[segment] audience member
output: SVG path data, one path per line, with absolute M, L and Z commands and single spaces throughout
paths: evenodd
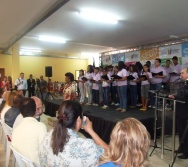
M 0 114 L 1 112 L 4 107 L 6 103 L 6 101 L 8 97 L 8 92 L 4 92 L 2 96 L 2 100 L 0 106 Z M 10 93 L 10 92 L 9 91 L 9 93 Z
M 43 79 L 43 75 L 41 75 L 40 78 L 39 82 L 40 81 L 38 84 L 40 86 L 40 90 L 41 96 L 42 101 L 44 101 L 47 94 L 47 84 L 46 80 Z
M 92 83 L 89 81 L 93 78 L 93 74 L 94 70 L 92 65 L 88 65 L 87 67 L 87 71 L 85 75 L 86 79 L 87 79 L 85 83 L 86 89 L 86 91 L 88 95 L 88 103 L 87 101 L 86 105 L 91 105 L 92 101 Z
M 40 117 L 44 111 L 43 108 L 42 102 L 38 97 L 34 96 L 30 97 L 33 99 L 34 99 L 36 105 L 36 109 L 34 117 L 36 120 L 40 122 Z M 23 119 L 23 115 L 20 113 L 17 117 L 13 125 L 13 130 L 21 123 Z
M 13 130 L 12 137 L 12 144 L 15 149 L 23 155 L 28 158 L 33 162 L 39 164 L 39 150 L 40 144 L 41 144 L 44 137 L 47 132 L 46 127 L 43 123 L 37 121 L 34 117 L 36 109 L 36 105 L 34 100 L 31 98 L 24 98 L 21 102 L 20 111 L 24 118 L 23 119 L 21 123 Z
M 5 121 L 5 123 L 11 127 L 13 127 L 14 121 L 15 123 L 16 117 L 20 114 L 20 110 L 19 109 L 21 100 L 24 98 L 23 96 L 19 94 L 15 94 L 15 96 L 13 98 L 13 104 L 10 109 L 6 112 L 4 117 Z
M 128 73 L 126 69 L 124 68 L 126 67 L 123 61 L 119 61 L 118 64 L 118 70 L 119 70 L 117 74 L 119 76 L 123 78 L 119 79 L 115 79 L 117 83 L 118 89 L 118 95 L 120 100 L 120 104 L 119 108 L 116 109 L 117 111 L 124 112 L 127 110 L 127 79 Z
M 80 104 L 83 104 L 84 102 L 85 97 L 84 88 L 84 79 L 83 81 L 84 74 L 84 70 L 80 69 L 82 70 L 79 70 L 78 84 L 78 85 L 80 92 L 80 101 L 79 99 Z
M 12 80 L 11 76 L 8 76 L 8 78 L 9 88 L 12 89 Z
M 4 75 L 3 80 L 0 85 L 0 87 L 2 90 L 2 92 L 9 91 L 10 90 L 8 81 L 6 75 L 5 77 Z
M 42 167 L 50 166 L 54 166 L 56 163 L 56 166 L 77 167 L 83 167 L 96 166 L 98 162 L 98 159 L 103 152 L 103 148 L 107 149 L 109 147 L 99 137 L 93 130 L 92 124 L 88 118 L 86 118 L 86 124 L 82 125 L 83 117 L 82 108 L 80 104 L 74 101 L 67 100 L 63 102 L 60 106 L 58 113 L 58 121 L 56 127 L 49 132 L 48 132 L 39 148 L 39 153 L 40 163 Z M 81 127 L 94 139 L 84 139 L 79 137 L 77 133 Z
M 13 104 L 13 98 L 16 94 L 16 92 L 7 92 L 6 96 L 5 94 L 6 99 L 5 100 L 6 102 L 1 112 L 1 119 L 4 123 L 4 117 L 6 113 L 11 107 Z
M 40 117 L 43 113 L 44 111 L 42 102 L 38 97 L 34 96 L 30 97 L 33 99 L 34 99 L 36 105 L 36 109 L 34 117 L 35 118 L 40 122 Z
M 24 73 L 20 73 L 20 78 L 16 79 L 16 80 L 14 84 L 17 90 L 22 91 L 23 91 L 23 95 L 25 96 L 27 88 L 28 88 L 27 82 L 24 78 Z
M 148 162 L 148 153 L 150 145 L 150 136 L 145 127 L 141 122 L 133 118 L 127 118 L 117 123 L 113 130 L 111 134 L 109 148 L 101 157 L 99 161 L 100 167 L 148 167 L 150 166 Z
M 31 73 L 28 80 L 27 79 L 28 89 L 28 97 L 34 96 L 35 94 L 35 79 L 34 81 L 33 76 Z
M 75 100 L 76 96 L 76 85 L 73 83 L 74 79 L 74 75 L 71 73 L 69 72 L 65 74 L 65 82 L 66 82 L 63 92 L 63 100 Z

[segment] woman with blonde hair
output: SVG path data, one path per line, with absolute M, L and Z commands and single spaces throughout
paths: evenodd
M 1 119 L 4 123 L 4 117 L 6 112 L 10 109 L 13 104 L 13 99 L 16 94 L 16 92 L 10 92 L 9 91 L 5 92 L 5 96 L 4 94 L 6 101 L 6 102 L 1 112 Z
M 111 135 L 110 141 L 109 148 L 101 157 L 99 161 L 100 167 L 148 167 L 150 166 L 147 159 L 148 155 L 148 151 L 150 146 L 150 136 L 145 127 L 141 122 L 133 118 L 127 118 L 117 123 L 112 132 Z

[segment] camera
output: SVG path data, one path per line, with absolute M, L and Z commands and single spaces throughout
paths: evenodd
M 86 118 L 88 117 L 84 116 L 83 115 L 82 124 L 82 125 L 86 125 Z

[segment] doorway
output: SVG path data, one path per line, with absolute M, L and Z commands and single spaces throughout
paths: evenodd
M 2 81 L 4 76 L 5 76 L 5 68 L 0 68 L 0 83 Z

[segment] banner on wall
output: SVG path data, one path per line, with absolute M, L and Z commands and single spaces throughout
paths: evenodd
M 161 66 L 163 66 L 163 68 L 166 64 L 166 60 L 169 60 L 169 58 L 164 58 L 162 59 L 161 60 Z M 178 57 L 178 64 L 182 64 L 182 57 Z M 172 61 L 170 62 L 172 63 Z M 173 64 L 171 64 L 171 65 L 172 65 Z
M 162 47 L 159 48 L 159 58 L 169 58 L 170 59 L 174 56 L 181 57 L 182 51 L 182 45 L 180 44 L 176 45 L 174 45 Z
M 140 61 L 140 51 L 136 51 L 134 52 L 129 52 L 125 53 L 125 62 L 135 62 Z
M 103 66 L 104 65 L 111 65 L 112 64 L 112 60 L 111 57 L 113 56 L 109 55 L 103 55 L 101 58 Z
M 114 64 L 118 64 L 119 61 L 123 61 L 124 63 L 125 59 L 125 53 L 120 53 L 112 55 L 112 62 L 113 66 Z
M 148 60 L 152 60 L 158 58 L 159 58 L 159 49 L 157 48 L 153 48 L 149 49 L 145 49 L 140 51 L 140 61 Z
M 183 45 L 182 43 L 182 57 L 188 57 L 188 43 L 184 43 Z
M 184 68 L 188 68 L 188 56 L 184 57 L 182 57 L 182 67 Z

